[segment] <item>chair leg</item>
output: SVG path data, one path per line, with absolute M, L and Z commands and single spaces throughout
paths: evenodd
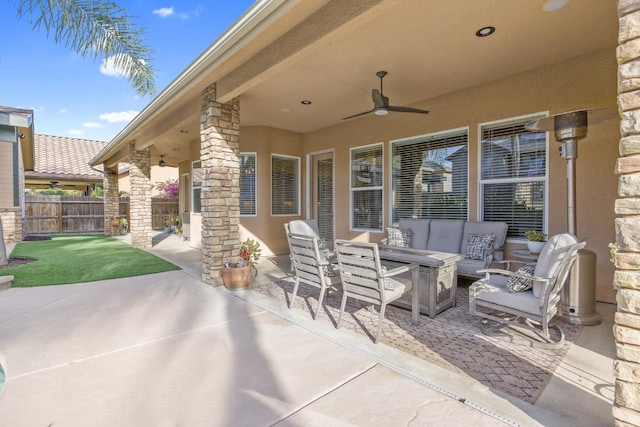
M 337 328 L 340 328 L 341 324 L 341 320 L 343 315 L 347 300 L 347 296 L 346 292 L 343 291 L 343 295 L 341 303 L 340 312 L 337 325 Z
M 317 320 L 318 315 L 319 315 L 322 304 L 325 294 L 327 291 L 325 287 L 321 287 L 317 305 L 316 310 L 315 317 L 314 315 L 314 320 Z
M 296 278 L 294 287 L 290 303 L 289 308 L 291 309 L 293 306 L 295 298 L 296 298 L 299 286 L 299 280 Z
M 375 339 L 375 340 L 376 345 L 379 341 L 379 337 L 380 338 L 383 321 L 386 308 L 386 304 L 382 303 L 380 306 L 378 327 Z

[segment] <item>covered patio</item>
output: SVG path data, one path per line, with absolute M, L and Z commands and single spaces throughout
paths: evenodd
M 134 247 L 151 248 L 149 213 L 149 168 L 160 161 L 179 166 L 183 223 L 191 246 L 202 250 L 202 281 L 211 285 L 221 285 L 220 272 L 224 259 L 237 254 L 239 242 L 248 236 L 261 242 L 266 257 L 287 253 L 283 224 L 296 218 L 318 219 L 323 237 L 378 242 L 401 217 L 477 220 L 509 220 L 506 253 L 524 246 L 526 229 L 537 229 L 551 235 L 567 231 L 567 169 L 552 133 L 523 131 L 525 122 L 576 109 L 618 106 L 622 119 L 591 126 L 586 140 L 580 142 L 577 172 L 577 235 L 596 256 L 595 291 L 597 301 L 615 304 L 618 287 L 625 314 L 617 319 L 633 331 L 637 309 L 637 239 L 623 237 L 621 230 L 636 230 L 638 189 L 633 179 L 625 180 L 618 200 L 618 175 L 636 175 L 637 96 L 637 5 L 631 1 L 573 1 L 490 2 L 397 0 L 347 1 L 260 0 L 168 86 L 90 163 L 105 166 L 105 217 L 113 216 L 119 187 L 114 175 L 119 162 L 130 162 L 132 216 L 130 226 Z M 629 422 L 638 419 L 638 377 L 625 368 L 614 416 Z M 391 106 L 430 111 L 426 114 L 397 112 Z M 611 264 L 608 244 L 613 241 L 620 250 Z M 625 352 L 625 361 L 637 362 L 636 352 Z M 617 329 L 617 338 L 626 340 L 626 329 Z M 375 74 L 380 71 L 387 71 L 383 81 Z M 615 267 L 626 271 L 614 276 Z

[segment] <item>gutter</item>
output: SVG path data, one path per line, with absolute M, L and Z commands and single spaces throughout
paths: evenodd
M 102 162 L 118 149 L 119 145 L 139 126 L 159 112 L 178 94 L 188 86 L 204 78 L 204 73 L 207 69 L 219 65 L 225 58 L 241 48 L 245 44 L 241 42 L 250 40 L 258 34 L 269 17 L 274 16 L 302 0 L 257 0 L 253 6 L 249 9 L 230 27 L 157 96 L 120 132 L 116 136 L 113 140 L 94 157 L 88 163 L 91 167 Z

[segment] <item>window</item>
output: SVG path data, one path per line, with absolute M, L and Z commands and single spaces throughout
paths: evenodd
M 192 213 L 201 213 L 201 192 L 203 176 L 203 170 L 201 166 L 201 161 L 200 160 L 192 162 L 192 198 L 191 196 L 192 204 Z
M 536 116 L 481 126 L 481 142 L 480 195 L 482 203 L 482 219 L 486 221 L 503 221 L 509 223 L 508 237 L 524 237 L 524 232 L 528 230 L 545 231 L 546 187 L 547 183 L 546 172 L 546 132 L 538 133 L 529 132 L 524 128 L 525 124 L 540 117 Z
M 464 129 L 436 134 L 426 135 L 392 143 L 392 222 L 395 226 L 400 218 L 446 219 L 459 219 L 466 220 L 468 216 L 468 130 Z
M 299 190 L 300 162 L 299 158 L 279 155 L 272 155 L 271 185 L 272 215 L 300 215 Z
M 239 180 L 240 190 L 240 216 L 254 216 L 257 214 L 256 207 L 256 153 L 241 153 L 239 158 L 240 168 Z
M 351 149 L 351 161 L 350 186 L 352 213 L 351 220 L 351 229 L 364 230 L 382 231 L 383 221 L 382 217 L 383 193 L 383 148 L 382 143 L 370 146 Z

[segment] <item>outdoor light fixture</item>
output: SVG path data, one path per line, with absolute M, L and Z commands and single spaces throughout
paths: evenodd
M 492 26 L 486 26 L 476 31 L 475 35 L 478 37 L 483 38 L 481 37 L 486 37 L 494 33 L 496 29 Z
M 564 7 L 568 4 L 570 0 L 549 0 L 544 3 L 542 10 L 546 12 L 550 12 L 558 10 Z
M 562 113 L 525 124 L 525 128 L 530 131 L 553 131 L 555 138 L 561 145 L 560 155 L 567 160 L 567 208 L 568 232 L 577 237 L 576 226 L 576 204 L 575 161 L 577 157 L 577 142 L 587 136 L 588 126 L 612 120 L 617 116 L 617 110 L 613 108 L 597 108 Z M 595 298 L 596 253 L 582 248 L 572 268 L 567 284 L 563 287 L 560 305 L 560 317 L 573 323 L 585 325 L 597 325 L 601 323 L 600 317 L 596 311 Z

